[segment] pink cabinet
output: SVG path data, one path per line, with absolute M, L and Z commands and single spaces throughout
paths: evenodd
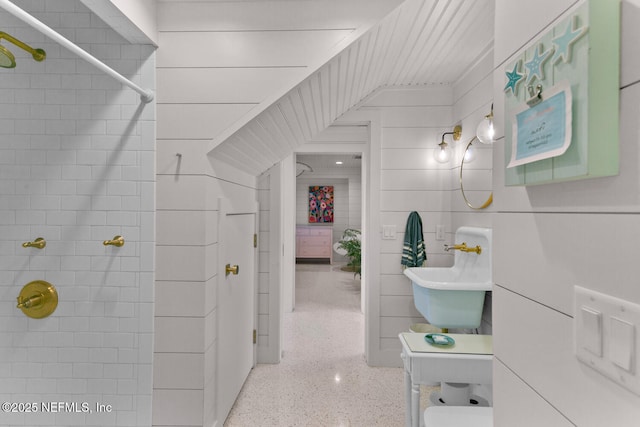
M 322 226 L 312 226 L 298 225 L 296 229 L 296 258 L 311 258 L 318 259 L 327 258 L 332 264 L 332 227 Z

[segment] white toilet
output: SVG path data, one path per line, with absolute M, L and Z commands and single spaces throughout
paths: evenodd
M 493 427 L 493 413 L 491 407 L 450 406 L 449 406 L 433 406 L 427 408 L 424 413 L 425 427 Z

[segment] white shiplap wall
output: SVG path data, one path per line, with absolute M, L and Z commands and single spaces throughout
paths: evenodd
M 294 83 L 297 75 L 314 56 L 327 50 L 365 21 L 371 20 L 386 7 L 384 1 L 373 2 L 371 9 L 364 12 L 352 3 L 335 0 L 331 7 L 314 1 L 172 2 L 158 2 L 159 49 L 157 53 L 158 103 L 157 180 L 158 216 L 157 249 L 158 255 L 156 317 L 153 425 L 185 426 L 223 424 L 214 411 L 216 398 L 216 310 L 218 198 L 266 201 L 267 193 L 255 178 L 207 157 L 209 141 L 281 86 Z M 271 346 L 279 339 L 271 334 L 269 303 L 279 294 L 265 290 L 265 284 L 278 283 L 269 267 L 272 259 L 265 259 L 265 243 L 271 242 L 261 221 L 259 320 L 259 357 L 268 356 L 269 361 L 277 361 L 281 355 L 273 353 Z M 254 158 L 265 153 L 251 151 Z
M 398 333 L 408 330 L 413 323 L 426 321 L 415 309 L 410 282 L 402 273 L 400 261 L 406 223 L 409 213 L 415 209 L 421 216 L 428 255 L 427 266 L 450 266 L 454 258 L 443 251 L 444 243 L 453 243 L 453 234 L 460 225 L 492 226 L 492 210 L 478 212 L 470 209 L 462 201 L 459 188 L 459 161 L 462 151 L 475 132 L 477 123 L 489 112 L 492 93 L 492 53 L 488 52 L 459 82 L 452 86 L 395 87 L 382 89 L 363 103 L 357 112 L 366 115 L 377 114 L 381 123 L 380 169 L 370 171 L 379 176 L 379 196 L 374 193 L 370 197 L 380 197 L 379 225 L 395 225 L 397 232 L 396 240 L 381 240 L 381 229 L 374 237 L 380 240 L 380 277 L 367 280 L 370 285 L 379 279 L 379 313 L 372 314 L 371 323 L 380 325 L 379 336 L 368 337 L 375 341 L 370 358 L 373 363 L 392 366 L 401 364 L 397 355 L 399 350 Z M 471 197 L 487 197 L 491 189 L 491 179 L 477 182 L 473 173 L 490 174 L 492 166 L 492 147 L 484 147 L 474 162 L 465 165 L 465 169 L 471 172 L 471 182 L 465 184 L 471 188 Z M 446 137 L 455 154 L 449 164 L 438 164 L 433 158 L 433 153 L 441 139 L 442 133 L 450 131 L 454 124 L 463 124 L 463 136 L 460 142 L 453 142 L 450 136 Z M 491 334 L 491 295 L 486 302 L 482 332 Z M 435 225 L 444 225 L 446 232 L 444 241 L 435 241 Z
M 25 52 L 9 44 L 16 57 L 17 67 L 0 71 L 0 189 L 0 230 L 3 236 L 0 247 L 0 399 L 4 402 L 35 402 L 32 412 L 0 412 L 0 426 L 110 425 L 115 426 L 148 426 L 151 422 L 153 334 L 154 204 L 155 104 L 142 104 L 138 95 L 8 14 L 0 10 L 1 29 L 48 54 L 44 62 L 37 63 Z M 77 1 L 54 2 L 42 0 L 13 2 L 144 87 L 155 87 L 155 56 L 151 47 L 130 45 Z M 30 319 L 14 306 L 22 286 L 33 280 L 47 280 L 58 289 L 59 303 L 55 312 L 45 319 Z M 67 411 L 65 406 L 55 413 L 46 413 L 42 402 L 88 403 L 93 413 Z M 22 248 L 21 243 L 43 236 L 48 242 L 43 250 Z M 103 246 L 102 242 L 121 234 L 127 243 L 121 248 Z M 111 412 L 96 413 L 96 403 L 111 405 Z
M 448 124 L 453 123 L 452 88 L 439 86 L 418 88 L 395 88 L 383 89 L 364 103 L 360 111 L 379 111 L 381 119 L 381 167 L 379 171 L 371 171 L 380 175 L 380 190 L 379 194 L 380 204 L 380 225 L 395 225 L 397 232 L 396 240 L 380 240 L 380 275 L 379 279 L 380 319 L 379 354 L 374 359 L 383 360 L 382 364 L 400 365 L 397 334 L 408 330 L 412 323 L 425 322 L 414 306 L 410 281 L 403 275 L 400 262 L 407 218 L 411 211 L 417 211 L 422 219 L 429 266 L 450 266 L 451 258 L 435 240 L 435 228 L 439 223 L 450 229 L 450 202 L 451 194 L 449 186 L 451 170 L 450 164 L 439 164 L 434 159 L 433 154 L 443 132 L 450 130 Z M 379 229 L 374 237 L 380 239 Z M 369 215 L 378 215 L 374 211 Z
M 496 193 L 496 212 L 494 221 L 495 263 L 494 319 L 495 355 L 494 414 L 496 426 L 537 426 L 541 425 L 593 427 L 602 425 L 635 426 L 640 418 L 640 398 L 578 362 L 573 352 L 573 286 L 578 285 L 640 304 L 640 291 L 633 281 L 640 273 L 635 254 L 619 244 L 639 239 L 640 204 L 638 200 L 640 161 L 637 148 L 639 143 L 640 76 L 637 65 L 640 59 L 637 48 L 640 3 L 634 0 L 624 0 L 622 4 L 622 32 L 620 100 L 620 174 L 614 177 L 528 187 L 504 187 L 504 151 L 501 141 L 495 145 L 493 181 Z M 504 65 L 520 47 L 532 40 L 567 9 L 577 3 L 573 1 L 516 2 L 501 0 L 496 5 L 495 96 L 498 104 L 502 102 L 504 81 Z
M 467 145 L 474 137 L 478 125 L 491 110 L 493 91 L 493 50 L 491 50 L 454 86 L 453 103 L 455 122 L 461 124 L 463 131 L 461 141 L 455 145 L 451 177 L 451 227 L 447 236 L 446 243 L 451 244 L 460 242 L 454 242 L 454 233 L 461 226 L 493 227 L 495 208 L 494 203 L 482 210 L 475 210 L 467 206 L 461 193 L 460 178 L 460 167 L 462 156 Z M 476 207 L 482 206 L 492 193 L 493 146 L 474 142 L 472 146 L 475 151 L 475 159 L 470 162 L 465 162 L 463 170 L 463 182 L 465 194 L 470 203 Z M 492 330 L 492 293 L 488 292 L 485 297 L 485 305 L 480 332 L 490 334 Z M 439 242 L 440 247 L 445 242 Z

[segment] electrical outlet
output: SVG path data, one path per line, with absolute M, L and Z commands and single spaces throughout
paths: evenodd
M 445 234 L 443 225 L 436 225 L 436 239 L 437 241 L 441 241 L 445 240 L 445 238 L 444 234 Z

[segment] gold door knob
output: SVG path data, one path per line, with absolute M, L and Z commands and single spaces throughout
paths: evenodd
M 238 265 L 234 265 L 232 266 L 229 264 L 228 263 L 225 267 L 225 276 L 227 276 L 230 274 L 238 275 L 239 271 L 239 267 Z

